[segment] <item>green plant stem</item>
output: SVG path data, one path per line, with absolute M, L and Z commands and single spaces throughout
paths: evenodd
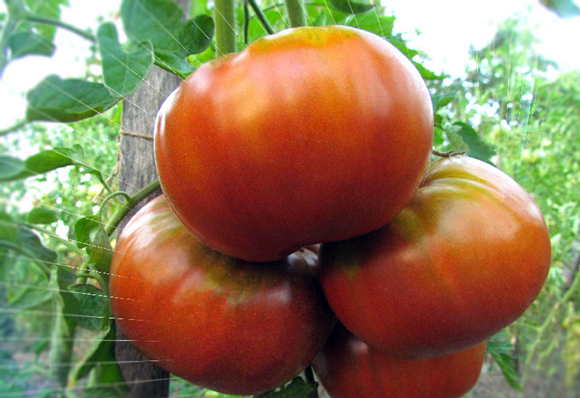
M 101 172 L 97 172 L 99 173 L 95 174 L 96 177 L 106 191 L 111 194 L 115 192 L 103 176 Z
M 132 197 L 127 193 L 123 191 L 117 191 L 111 193 L 104 198 L 101 202 L 100 207 L 96 215 L 97 216 L 97 220 L 102 223 L 102 219 L 105 207 L 110 200 L 115 198 L 119 196 L 122 196 L 126 198 L 126 202 L 129 203 L 132 199 Z
M 106 225 L 105 231 L 109 237 L 110 236 L 124 217 L 138 204 L 148 196 L 152 193 L 156 191 L 160 188 L 160 184 L 159 180 L 156 180 L 151 183 L 130 197 L 126 204 L 115 213 L 112 218 L 111 222 Z
M 273 29 L 264 13 L 255 0 L 248 0 L 248 2 L 252 8 L 256 16 L 268 34 L 272 34 L 274 33 L 274 29 Z
M 244 0 L 243 4 L 244 14 L 244 27 L 243 31 L 244 35 L 244 44 L 247 45 L 249 40 L 249 26 L 251 17 L 250 16 L 248 0 Z
M 237 51 L 236 44 L 236 30 L 235 7 L 235 0 L 215 0 L 215 18 L 216 40 L 216 48 L 218 56 L 230 53 L 233 53 Z
M 110 292 L 109 291 L 109 274 L 101 272 L 97 270 L 95 265 L 93 264 L 89 264 L 89 268 L 92 272 L 92 274 L 90 274 L 90 277 L 98 281 L 99 284 L 104 294 L 104 295 L 109 296 Z
M 64 245 L 70 250 L 81 256 L 85 253 L 80 249 L 72 242 L 68 240 L 62 238 L 57 235 L 51 231 L 34 224 L 26 223 L 21 224 L 30 229 L 35 230 L 56 240 L 60 243 Z
M 85 31 L 65 22 L 56 19 L 30 13 L 26 13 L 25 18 L 28 21 L 34 23 L 44 24 L 56 26 L 62 28 L 78 35 L 83 38 L 92 42 L 96 42 L 97 40 L 95 36 L 90 33 Z
M 290 26 L 294 27 L 307 26 L 306 15 L 304 5 L 302 0 L 285 0 L 285 2 L 289 18 Z
M 537 335 L 526 357 L 522 378 L 522 386 L 524 386 L 529 376 L 530 369 L 532 360 L 539 347 L 540 343 L 548 329 L 549 325 L 553 322 L 556 313 L 564 303 L 568 301 L 578 288 L 580 285 L 580 272 L 577 272 L 573 281 L 566 293 L 561 297 L 551 309 L 544 322 L 539 328 Z

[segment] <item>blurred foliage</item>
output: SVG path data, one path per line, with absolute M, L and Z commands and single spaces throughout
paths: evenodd
M 552 247 L 552 267 L 543 291 L 529 310 L 508 329 L 517 343 L 517 359 L 520 365 L 519 371 L 525 382 L 538 375 L 549 376 L 561 391 L 566 388 L 580 391 L 580 336 L 578 332 L 580 293 L 577 281 L 579 275 L 577 257 L 580 239 L 580 153 L 577 149 L 580 145 L 580 70 L 560 74 L 555 63 L 542 57 L 535 49 L 537 41 L 530 26 L 522 19 L 506 21 L 500 25 L 493 41 L 481 49 L 471 49 L 471 58 L 464 78 L 430 83 L 435 91 L 455 96 L 454 100 L 438 114 L 448 123 L 454 120 L 467 120 L 472 124 L 483 141 L 494 147 L 497 153 L 491 160 L 531 193 L 543 212 L 550 232 Z M 450 149 L 450 140 L 441 140 L 440 147 L 444 150 Z

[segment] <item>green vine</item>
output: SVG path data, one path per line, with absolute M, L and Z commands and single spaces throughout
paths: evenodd
M 235 6 L 235 0 L 215 0 L 215 13 L 214 17 L 215 21 L 216 43 L 216 48 L 218 56 L 230 53 L 233 53 L 237 51 L 236 44 L 236 29 Z
M 123 192 L 119 192 L 115 194 L 126 196 L 127 200 L 126 204 L 117 211 L 113 216 L 110 222 L 106 225 L 105 231 L 109 237 L 115 230 L 124 217 L 132 210 L 143 200 L 151 194 L 160 189 L 160 184 L 159 180 L 155 180 L 139 191 L 131 196 Z M 104 199 L 106 199 L 112 196 L 108 195 L 110 196 Z
M 304 8 L 304 4 L 302 0 L 285 0 L 287 10 L 290 24 L 291 27 L 299 27 L 307 25 L 305 9 Z

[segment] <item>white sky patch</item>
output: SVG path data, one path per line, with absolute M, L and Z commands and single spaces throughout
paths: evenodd
M 457 77 L 463 74 L 469 57 L 468 52 L 470 44 L 479 49 L 489 43 L 496 33 L 498 24 L 513 16 L 520 16 L 528 18 L 530 25 L 534 27 L 534 33 L 541 43 L 538 49 L 544 56 L 557 62 L 563 70 L 580 70 L 580 55 L 574 49 L 574 44 L 580 36 L 580 17 L 566 19 L 560 18 L 540 4 L 540 0 L 484 0 L 476 1 L 454 0 L 422 1 L 388 0 L 388 11 L 397 17 L 394 29 L 412 40 L 411 46 L 425 52 L 432 59 L 427 66 L 433 68 L 435 72 L 445 72 Z M 421 32 L 418 36 L 414 33 L 416 28 Z

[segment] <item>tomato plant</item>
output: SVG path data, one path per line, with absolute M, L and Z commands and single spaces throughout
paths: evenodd
M 338 325 L 326 345 L 313 362 L 313 366 L 321 382 L 332 398 L 455 398 L 459 398 L 472 389 L 479 377 L 485 356 L 486 348 L 485 342 L 452 354 L 428 359 L 407 359 L 389 355 L 367 345 L 348 332 L 342 325 Z
M 433 141 L 433 116 L 431 100 L 422 77 L 410 61 L 386 40 L 368 32 L 344 26 L 292 28 L 258 40 L 237 55 L 227 55 L 200 67 L 168 98 L 157 116 L 155 139 L 155 156 L 161 184 L 168 201 L 178 217 L 198 239 L 217 251 L 250 261 L 267 261 L 279 259 L 305 245 L 350 238 L 372 231 L 386 224 L 408 203 L 424 176 Z
M 547 276 L 551 258 L 550 238 L 542 214 L 528 193 L 503 172 L 483 162 L 466 157 L 453 157 L 435 162 L 411 202 L 392 223 L 373 233 L 352 240 L 322 245 L 320 255 L 322 284 L 327 299 L 341 322 L 360 339 L 389 353 L 407 357 L 429 357 L 457 351 L 487 339 L 520 316 L 536 298 Z
M 162 195 L 138 212 L 126 227 L 119 239 L 112 265 L 110 288 L 112 309 L 120 328 L 139 350 L 170 372 L 201 386 L 225 393 L 247 395 L 267 391 L 283 384 L 299 374 L 309 365 L 328 337 L 335 320 L 325 301 L 315 276 L 316 253 L 305 249 L 277 262 L 276 266 L 243 262 L 220 254 L 199 243 L 182 225 L 173 214 Z

